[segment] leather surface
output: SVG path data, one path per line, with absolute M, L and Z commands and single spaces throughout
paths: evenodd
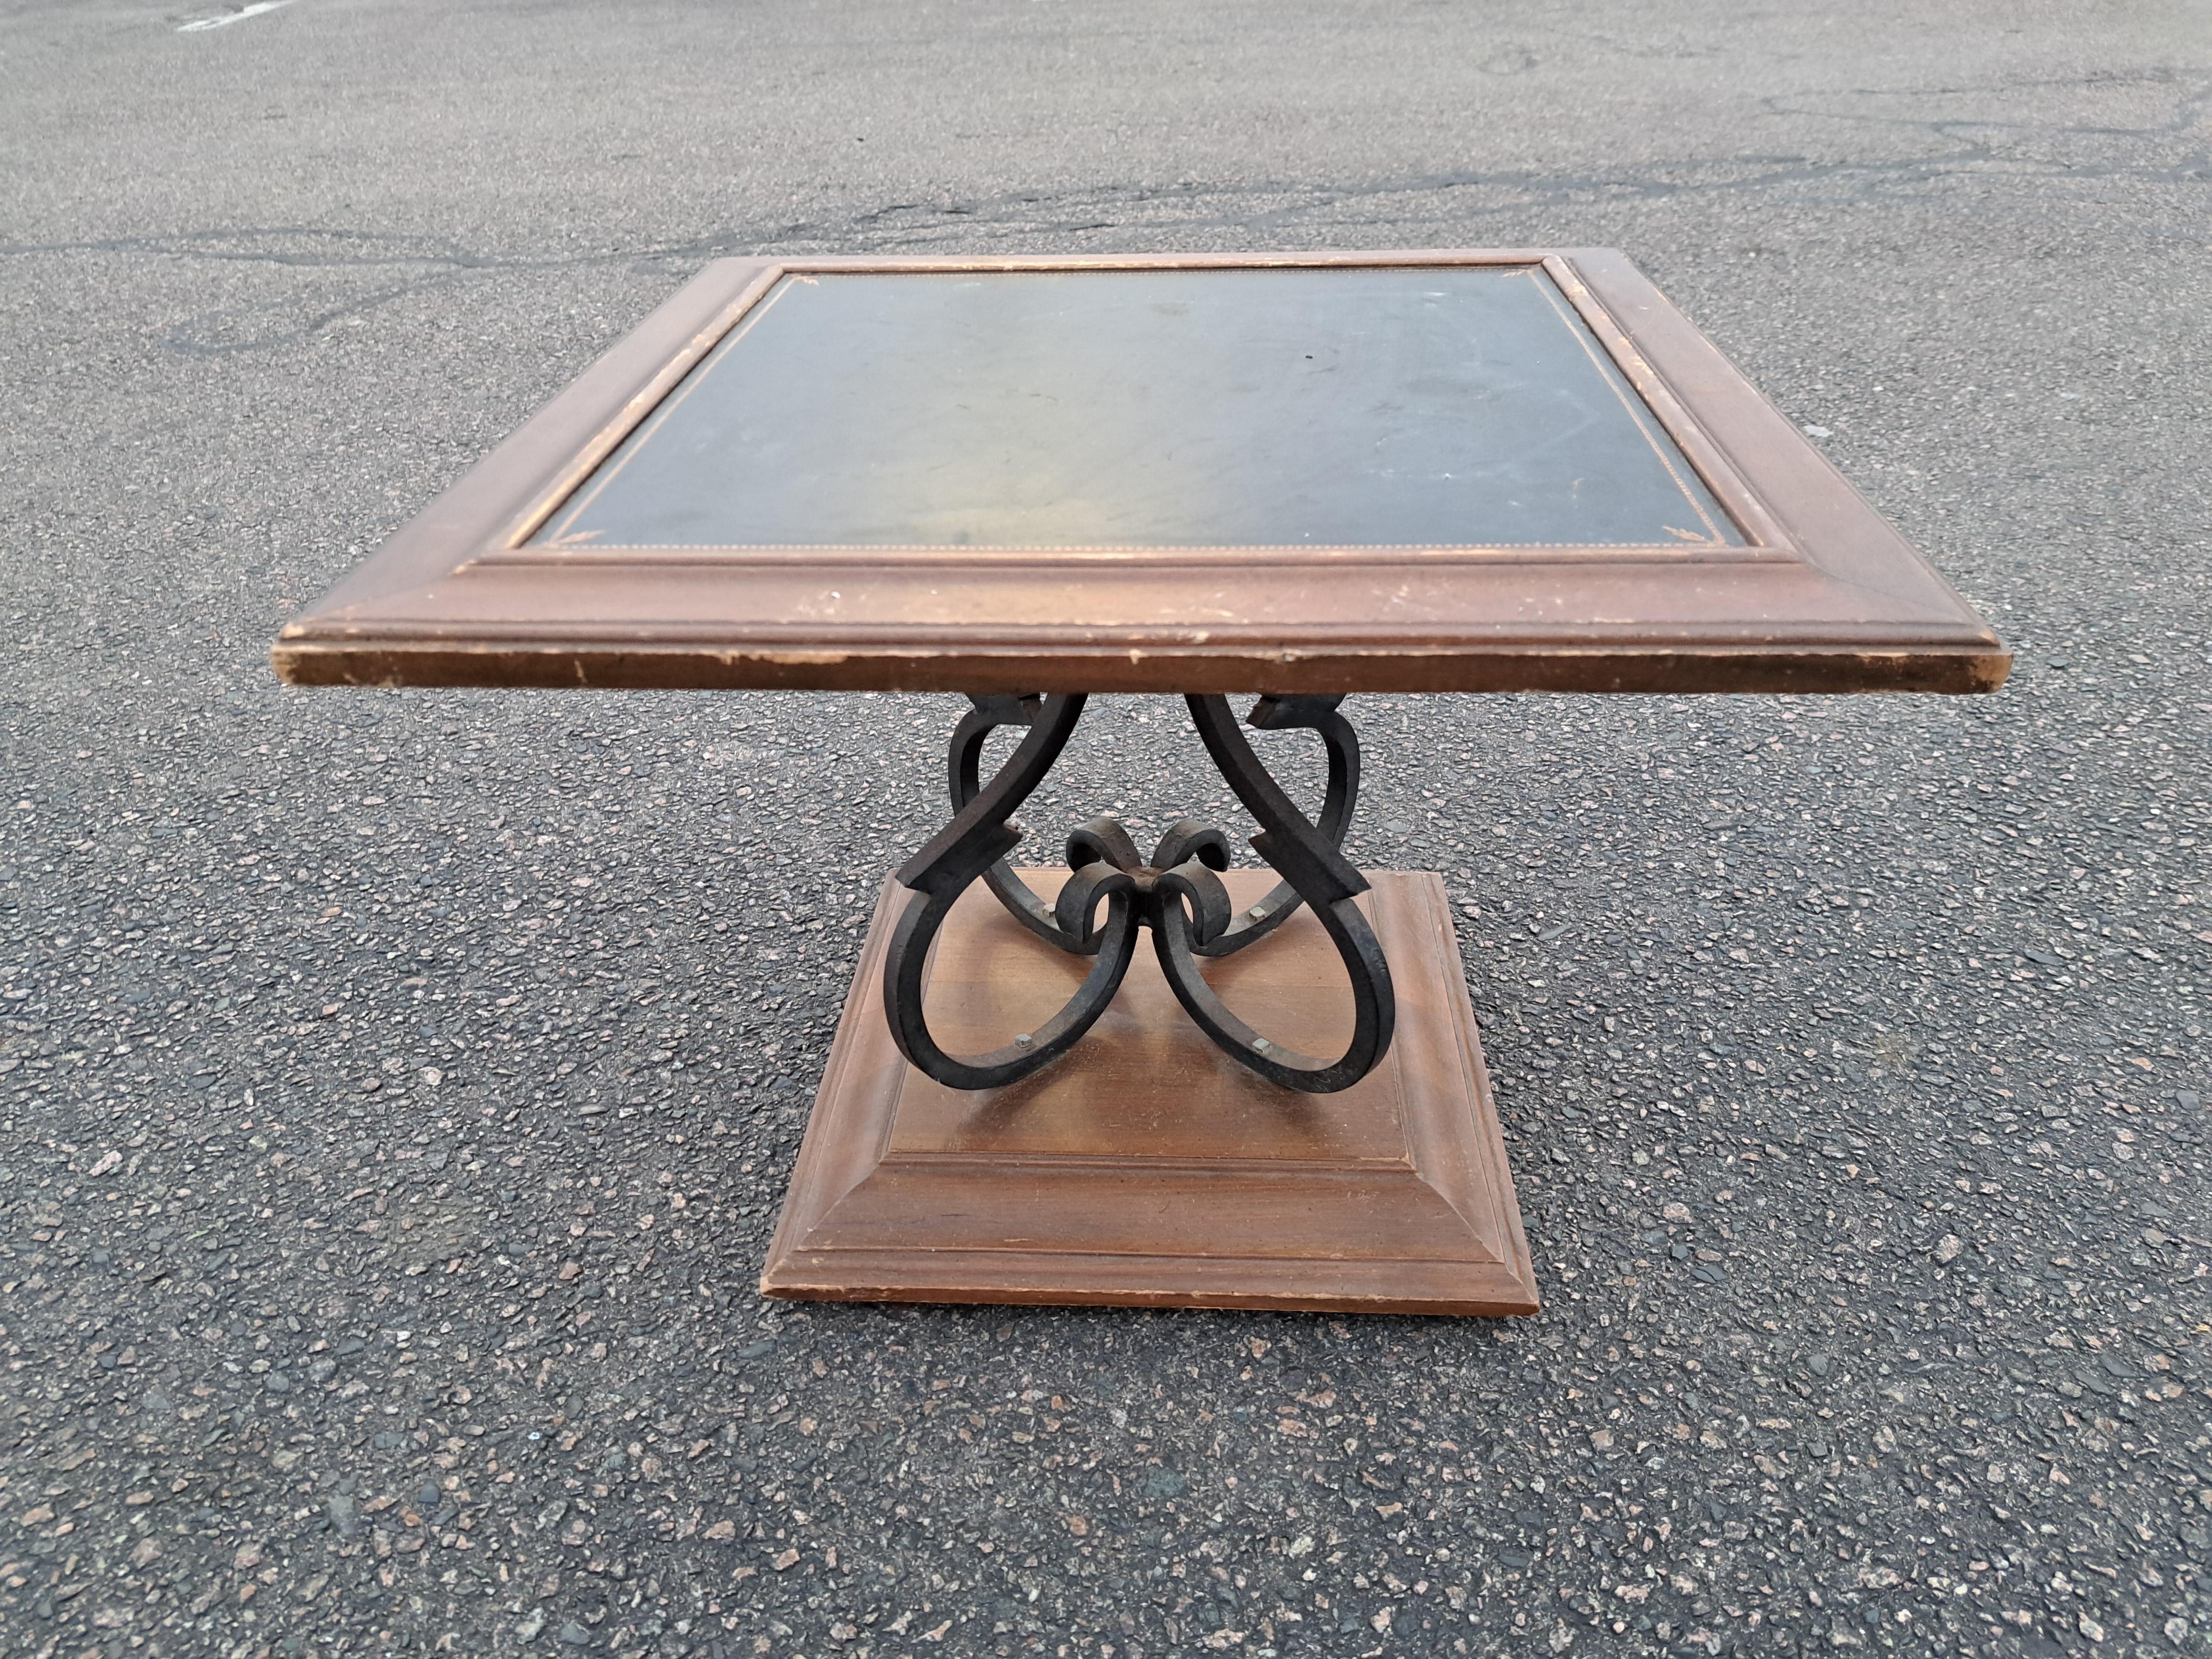
M 1743 540 L 1586 326 L 1539 267 L 816 274 L 786 277 L 550 521 L 537 539 L 567 545 L 1266 546 L 1282 545 L 1740 545 Z

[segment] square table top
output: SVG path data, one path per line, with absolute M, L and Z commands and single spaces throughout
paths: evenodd
M 1780 414 L 1618 253 L 1582 251 L 1096 258 L 723 260 L 711 265 L 279 637 L 273 656 L 283 678 L 303 684 L 1140 691 L 1993 690 L 2010 665 L 2002 642 Z

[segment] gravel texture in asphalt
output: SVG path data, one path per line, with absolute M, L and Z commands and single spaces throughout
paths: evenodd
M 2203 1654 L 2212 1638 L 2206 1079 L 2208 619 L 2205 317 L 2212 313 L 2212 30 L 2202 5 L 1687 8 L 1646 4 L 542 4 L 333 0 L 221 9 L 0 5 L 0 1651 L 13 1654 L 1356 1655 L 1793 1652 Z M 1446 874 L 1549 1306 L 1524 1322 L 763 1304 L 752 1288 L 872 895 L 936 818 L 951 697 L 290 692 L 265 665 L 272 633 L 711 256 L 744 252 L 1550 245 L 1626 248 L 2001 628 L 2020 657 L 1993 699 L 1353 698 L 1371 764 L 1355 856 Z M 1224 796 L 1169 699 L 1101 702 L 1030 822 L 1042 839 L 1103 807 L 1152 827 Z

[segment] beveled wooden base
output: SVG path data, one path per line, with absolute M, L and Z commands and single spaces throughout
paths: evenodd
M 862 955 L 760 1285 L 764 1295 L 819 1299 L 1146 1305 L 1474 1315 L 1533 1314 L 1540 1305 L 1441 879 L 1431 872 L 1370 872 L 1364 908 L 1390 963 L 1399 1010 L 1395 1043 L 1377 1069 L 1349 1091 L 1316 1097 L 1276 1088 L 1224 1056 L 1192 1024 L 1163 979 L 1147 942 L 1109 1012 L 1067 1058 L 1017 1085 L 978 1093 L 945 1088 L 909 1066 L 893 1047 L 880 1000 L 884 951 L 906 891 L 888 883 Z M 1027 934 L 978 884 L 964 896 L 939 936 L 924 1004 L 938 1039 L 956 1053 L 992 1049 L 1042 1024 L 1067 998 L 1089 967 Z M 1349 1036 L 1349 999 L 1337 954 L 1310 914 L 1301 913 L 1270 939 L 1206 969 L 1218 992 L 1264 1034 L 1316 1055 L 1339 1053 Z M 1271 872 L 1226 872 L 1233 902 L 1248 907 L 1272 885 Z M 1021 875 L 1048 902 L 1066 872 L 1034 869 Z

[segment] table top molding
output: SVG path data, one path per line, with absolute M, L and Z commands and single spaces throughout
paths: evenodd
M 297 684 L 1020 690 L 1990 690 L 2004 680 L 2010 658 L 1998 638 L 1779 412 L 1620 255 L 1604 250 L 1476 250 L 1314 254 L 729 259 L 709 265 L 278 638 L 273 654 L 280 675 Z M 532 540 L 679 388 L 793 277 L 854 274 L 1387 269 L 1524 266 L 1542 271 L 1723 511 L 1741 544 L 1141 545 L 562 545 Z

